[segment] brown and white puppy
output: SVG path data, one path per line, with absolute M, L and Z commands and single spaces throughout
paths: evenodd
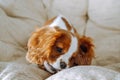
M 39 28 L 33 33 L 28 42 L 28 51 L 26 57 L 29 62 L 38 64 L 40 68 L 44 69 L 50 72 L 50 73 L 54 73 L 63 69 L 65 69 L 73 66 L 82 65 L 90 65 L 93 57 L 94 57 L 94 47 L 92 41 L 89 37 L 79 35 L 77 31 L 75 29 L 68 21 L 65 17 L 61 16 L 58 16 L 52 19 L 47 21 L 43 27 Z

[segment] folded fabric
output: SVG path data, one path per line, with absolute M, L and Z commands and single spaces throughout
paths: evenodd
M 47 80 L 120 80 L 120 73 L 113 71 L 109 69 L 106 69 L 102 67 L 94 66 L 79 66 L 75 67 L 61 71 L 54 75 L 53 75 L 46 79 Z

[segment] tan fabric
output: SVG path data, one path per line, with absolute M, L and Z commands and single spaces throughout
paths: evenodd
M 114 66 L 116 62 L 116 64 L 120 63 L 120 8 L 119 10 L 120 6 L 120 1 L 118 0 L 91 0 L 90 2 L 89 0 L 89 4 L 88 11 L 89 19 L 87 25 L 87 35 L 91 36 L 94 40 L 96 48 L 95 49 L 96 57 L 94 61 L 95 62 L 94 64 L 96 65 L 105 66 L 114 64 Z M 119 71 L 120 71 L 120 66 L 117 66 L 116 70 Z
M 101 26 L 100 26 L 89 20 L 87 24 L 87 35 L 91 36 L 94 40 L 95 44 L 95 53 L 96 53 L 94 61 L 96 62 L 93 64 L 97 65 L 104 66 L 112 64 L 119 63 L 120 61 L 120 47 L 119 49 L 120 45 L 120 33 L 119 33 L 120 31 L 112 29 L 108 29 L 104 28 Z
M 80 34 L 84 34 L 83 33 L 84 26 L 86 26 L 87 15 L 86 17 L 87 13 L 88 1 L 86 0 L 72 0 L 74 1 L 66 0 L 53 0 L 55 1 L 51 0 L 43 0 L 44 4 L 45 5 L 48 17 L 48 19 L 58 15 L 63 15 L 69 19 L 67 20 L 71 20 L 70 21 L 78 31 Z
M 43 25 L 43 21 L 44 22 L 46 18 L 45 17 L 44 11 L 42 3 L 38 0 L 34 1 L 28 0 L 23 1 L 21 0 L 0 0 L 0 80 L 20 80 L 18 79 L 25 80 L 43 80 L 50 75 L 47 72 L 43 71 L 42 71 L 36 66 L 32 66 L 25 60 L 25 56 L 27 51 L 26 47 L 27 41 L 30 35 L 31 35 L 35 28 L 35 26 L 39 26 Z
M 37 68 L 36 66 L 29 65 L 14 63 L 0 63 L 0 72 L 2 67 L 3 68 L 2 73 L 0 75 L 0 80 L 44 80 L 45 78 L 49 76 L 50 75 L 46 72 Z
M 120 1 L 118 0 L 90 0 L 89 2 L 88 13 L 91 20 L 105 28 L 120 30 L 120 8 L 119 10 L 120 6 Z

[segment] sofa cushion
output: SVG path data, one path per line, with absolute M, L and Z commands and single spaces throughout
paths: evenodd
M 83 30 L 86 24 L 87 16 L 86 17 L 87 13 L 87 6 L 88 6 L 87 2 L 89 1 L 85 0 L 72 0 L 74 1 L 66 0 L 43 0 L 45 6 L 47 11 L 48 16 L 48 20 L 49 19 L 55 16 L 59 15 L 63 15 L 69 19 L 67 20 L 71 20 L 70 21 L 74 26 L 75 28 L 76 26 L 77 30 L 81 35 L 83 32 Z
M 76 67 L 75 67 L 68 69 L 62 71 L 57 73 L 58 74 L 53 75 L 47 79 L 45 80 L 119 80 L 120 78 L 120 74 L 117 72 L 111 70 L 96 66 L 78 66 Z
M 95 57 L 95 61 L 94 59 L 95 63 L 93 64 L 99 65 L 103 65 L 103 66 L 112 64 L 117 63 L 119 63 L 120 61 L 120 31 L 120 1 L 118 0 L 90 0 L 89 2 L 88 11 L 89 19 L 87 25 L 87 32 L 86 30 L 87 35 L 92 37 L 95 43 L 95 52 L 96 56 Z
M 102 26 L 103 27 L 107 28 L 112 29 L 120 30 L 120 0 L 89 0 L 89 4 L 88 11 L 89 16 L 92 21 Z
M 103 66 L 111 64 L 118 63 L 120 62 L 120 33 L 119 33 L 120 31 L 119 31 L 115 29 L 111 29 L 103 28 L 103 27 L 98 25 L 90 20 L 89 20 L 87 24 L 87 32 L 86 30 L 87 34 L 85 35 L 92 37 L 94 41 L 95 45 L 95 55 L 94 62 L 95 62 L 94 64 Z
M 28 0 L 24 1 L 18 0 L 1 0 L 0 5 L 1 9 L 0 14 L 1 12 L 0 21 L 0 27 L 1 25 L 0 34 L 1 32 L 0 36 L 2 40 L 7 41 L 14 43 L 19 43 L 21 45 L 25 45 L 28 39 L 28 38 L 33 31 L 34 31 L 36 25 L 37 26 L 42 26 L 45 21 L 46 17 L 45 13 L 45 9 L 43 7 L 42 2 L 41 4 L 40 0 L 32 1 Z

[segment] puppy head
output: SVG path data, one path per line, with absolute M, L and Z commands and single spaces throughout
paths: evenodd
M 60 70 L 74 66 L 79 65 L 87 65 L 91 64 L 91 61 L 94 55 L 93 48 L 93 44 L 91 42 L 90 38 L 84 37 L 80 37 L 82 38 L 77 37 L 69 32 L 66 32 L 68 31 L 52 28 L 52 29 L 48 27 L 44 27 L 42 28 L 41 28 L 35 32 L 34 32 L 32 36 L 29 40 L 28 45 L 28 52 L 26 58 L 27 56 L 28 61 L 38 64 L 40 67 L 45 69 L 52 73 L 53 73 Z
M 39 28 L 33 33 L 28 42 L 28 51 L 26 57 L 29 62 L 38 64 L 40 68 L 44 69 L 52 73 L 54 73 L 63 69 L 71 67 L 78 65 L 87 65 L 91 64 L 91 61 L 94 55 L 93 46 L 92 42 L 90 38 L 84 36 L 80 36 L 76 31 L 73 32 L 59 28 L 59 26 L 49 27 L 48 25 L 40 28 Z
M 57 28 L 51 28 L 47 26 L 46 27 L 42 27 L 38 29 L 33 33 L 28 42 L 28 51 L 26 57 L 29 62 L 38 64 L 41 68 L 43 68 L 48 67 L 44 65 L 48 64 L 51 65 L 57 61 L 57 60 L 60 56 L 65 54 L 68 50 L 70 45 L 71 39 L 71 33 L 66 31 L 67 30 L 63 30 L 56 27 Z

